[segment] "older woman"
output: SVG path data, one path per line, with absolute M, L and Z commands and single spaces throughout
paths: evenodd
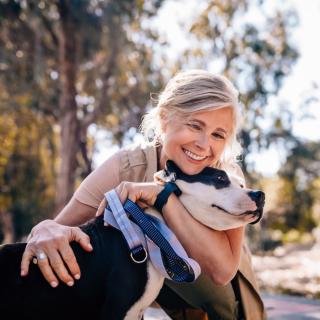
M 235 161 L 235 155 L 240 151 L 236 136 L 239 125 L 239 117 L 238 92 L 225 77 L 198 70 L 181 73 L 171 79 L 160 96 L 157 106 L 146 115 L 142 123 L 142 132 L 153 142 L 124 148 L 108 159 L 84 180 L 68 204 L 54 220 L 46 220 L 34 227 L 30 235 L 21 266 L 21 275 L 27 275 L 29 264 L 33 256 L 42 256 L 38 261 L 39 268 L 48 282 L 54 287 L 58 285 L 58 278 L 70 286 L 80 277 L 80 271 L 69 243 L 74 240 L 80 243 L 86 251 L 92 250 L 89 237 L 76 227 L 94 217 L 105 192 L 115 187 L 121 199 L 127 198 L 153 205 L 161 188 L 153 180 L 153 174 L 164 167 L 167 159 L 172 159 L 186 174 L 196 174 L 208 166 L 216 167 L 236 173 L 242 177 L 242 173 Z M 264 317 L 263 305 L 258 292 L 251 266 L 248 252 L 243 244 L 244 231 L 243 227 L 226 231 L 218 231 L 210 229 L 196 221 L 186 210 L 175 195 L 171 194 L 163 209 L 164 219 L 182 243 L 189 255 L 200 263 L 202 270 L 202 275 L 195 283 L 179 284 L 167 281 L 157 300 L 173 319 L 260 319 Z

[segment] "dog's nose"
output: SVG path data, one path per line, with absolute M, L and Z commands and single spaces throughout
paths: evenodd
M 258 209 L 264 208 L 263 207 L 265 203 L 265 196 L 264 192 L 257 190 L 255 191 L 251 191 L 249 192 L 249 196 L 256 204 Z

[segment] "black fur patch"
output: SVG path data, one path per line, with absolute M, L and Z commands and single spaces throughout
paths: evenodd
M 176 179 L 184 180 L 184 181 L 192 183 L 195 182 L 200 182 L 206 185 L 213 185 L 217 189 L 221 189 L 229 187 L 231 183 L 230 180 L 225 171 L 214 168 L 208 167 L 204 168 L 200 173 L 193 175 L 188 175 L 182 172 L 176 164 L 171 160 L 166 161 L 166 171 L 169 176 L 172 172 L 176 175 Z

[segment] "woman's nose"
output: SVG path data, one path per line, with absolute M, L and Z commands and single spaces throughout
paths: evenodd
M 201 149 L 208 149 L 209 145 L 209 140 L 206 135 L 202 134 L 203 135 L 199 135 L 199 136 L 196 140 L 196 146 L 200 148 Z

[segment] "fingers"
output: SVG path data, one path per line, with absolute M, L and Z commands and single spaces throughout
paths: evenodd
M 124 182 L 120 183 L 118 187 L 115 189 L 118 195 L 121 202 L 122 203 L 124 203 L 128 197 L 128 182 Z
M 96 213 L 96 217 L 97 217 L 103 214 L 105 209 L 107 205 L 107 202 L 105 198 L 100 202 L 100 204 Z
M 116 189 L 117 192 L 119 196 L 120 201 L 123 203 L 128 199 L 129 199 L 134 202 L 135 202 L 142 197 L 142 190 L 137 188 L 134 183 L 128 182 L 122 182 Z
M 37 257 L 36 262 L 42 273 L 45 279 L 49 282 L 52 287 L 56 287 L 58 285 L 58 281 L 49 263 L 48 255 L 44 251 L 39 249 L 37 253 L 32 243 L 31 245 L 27 246 L 22 258 L 21 267 L 21 276 L 26 276 L 29 271 L 30 261 L 36 257 Z M 59 263 L 63 265 L 63 263 L 57 251 L 49 253 L 53 258 L 54 263 L 56 268 Z M 71 280 L 66 278 L 68 277 L 64 277 L 65 280 Z M 62 274 L 62 272 L 59 273 Z M 59 261 L 60 258 L 60 263 Z
M 79 266 L 76 260 L 76 258 L 70 246 L 66 245 L 60 252 L 62 258 L 64 262 L 67 266 L 73 277 L 75 279 L 79 280 L 81 275 Z M 59 270 L 63 273 L 60 274 L 68 281 L 66 283 L 70 286 L 74 284 L 70 282 L 73 282 L 73 279 L 66 278 L 65 268 Z M 59 273 L 58 275 L 60 279 L 62 279 Z
M 124 203 L 128 199 L 134 202 L 141 201 L 148 205 L 153 205 L 154 202 L 158 194 L 164 187 L 154 183 L 139 183 L 127 182 L 123 182 L 115 189 L 118 195 L 121 202 Z
M 145 209 L 149 207 L 145 202 L 139 200 L 135 203 L 142 209 Z
M 58 285 L 58 280 L 54 273 L 50 264 L 49 263 L 48 255 L 45 255 L 47 256 L 43 259 L 37 259 L 37 264 L 40 270 L 47 282 L 49 282 L 52 287 L 57 287 Z M 55 261 L 57 260 L 57 257 L 56 258 L 54 252 L 51 252 L 50 255 L 52 260 Z M 58 259 L 60 259 L 60 263 L 63 264 L 60 257 L 58 253 L 55 250 L 56 255 L 59 256 Z M 54 266 L 57 268 L 57 262 L 55 262 Z M 36 255 L 39 256 L 39 253 Z
M 77 241 L 85 251 L 93 251 L 89 238 L 80 228 L 63 226 L 52 221 L 39 227 L 30 238 L 22 257 L 21 266 L 21 276 L 25 276 L 28 274 L 30 266 L 30 261 L 35 257 L 37 257 L 36 262 L 45 279 L 55 288 L 58 284 L 58 278 L 71 287 L 74 283 L 74 279 L 80 279 L 80 269 L 75 256 L 69 243 L 72 241 Z
M 81 274 L 80 269 L 73 251 L 69 244 L 67 240 L 59 242 L 59 252 L 55 250 L 48 251 L 49 260 L 52 268 L 58 277 L 60 279 L 69 286 L 72 286 L 74 283 L 74 279 L 80 279 Z M 68 238 L 72 241 L 76 241 L 81 245 L 84 250 L 88 251 L 92 251 L 93 249 L 90 243 L 90 239 L 88 235 L 83 232 L 79 227 L 73 227 L 69 229 L 71 233 Z M 52 270 L 48 269 L 49 264 L 45 261 L 41 261 L 43 266 L 40 265 L 40 261 L 38 261 L 39 266 L 42 272 L 47 280 L 52 285 L 55 280 L 52 276 Z M 71 277 L 70 272 L 72 275 Z
M 90 237 L 79 228 L 77 227 L 73 227 L 69 229 L 71 233 L 70 236 L 71 241 L 75 241 L 79 243 L 83 249 L 89 252 L 93 250 L 93 248 L 90 242 Z
M 30 261 L 32 260 L 35 255 L 35 253 L 27 246 L 23 254 L 21 264 L 21 276 L 26 276 L 28 274 L 29 270 Z
M 28 274 L 30 262 L 35 257 L 37 257 L 36 262 L 40 270 L 47 282 L 49 282 L 52 287 L 57 287 L 59 282 L 58 278 L 69 286 L 71 286 L 74 284 L 74 280 L 68 271 L 62 259 L 62 256 L 75 279 L 80 279 L 80 270 L 78 264 L 76 263 L 74 255 L 70 246 L 68 242 L 67 242 L 62 246 L 61 255 L 59 253 L 56 248 L 52 248 L 49 246 L 46 251 L 41 249 L 35 250 L 31 244 L 29 249 L 27 248 L 23 256 L 21 264 L 21 275 L 24 276 Z

